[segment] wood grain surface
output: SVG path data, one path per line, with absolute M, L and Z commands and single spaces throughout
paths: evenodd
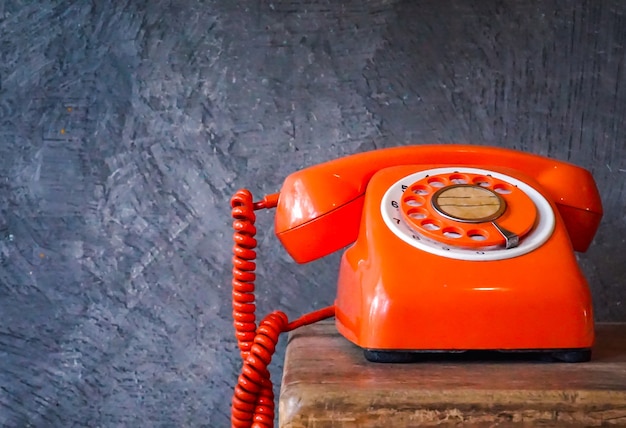
M 487 218 L 492 219 L 494 215 L 502 210 L 503 201 L 498 197 L 496 193 L 478 186 L 460 186 L 447 188 L 433 198 L 434 203 L 439 207 L 441 212 L 444 214 L 463 221 L 476 222 L 480 222 Z
M 546 362 L 525 358 L 492 356 L 468 357 L 441 356 L 411 364 L 379 364 L 366 362 L 360 349 L 347 341 L 336 332 L 333 322 L 324 322 L 292 331 L 288 343 L 279 410 L 280 428 L 327 427 L 410 427 L 466 424 L 474 426 L 520 425 L 565 426 L 626 425 L 626 324 L 601 324 L 597 326 L 597 339 L 591 362 L 576 364 Z

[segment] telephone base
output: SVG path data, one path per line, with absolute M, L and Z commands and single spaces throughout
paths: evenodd
M 363 350 L 365 358 L 370 362 L 379 363 L 411 363 L 433 361 L 527 361 L 552 362 L 579 363 L 590 361 L 592 351 L 588 348 L 575 349 L 535 350 L 461 350 L 439 351 L 385 351 L 365 349 Z

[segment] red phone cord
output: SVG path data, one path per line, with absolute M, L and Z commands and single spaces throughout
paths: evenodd
M 275 311 L 265 317 L 257 328 L 256 324 L 254 291 L 256 247 L 255 210 L 276 207 L 278 200 L 278 194 L 265 196 L 262 201 L 254 203 L 251 192 L 242 188 L 231 199 L 234 235 L 233 260 L 233 311 L 234 325 L 243 365 L 232 400 L 231 428 L 272 428 L 274 420 L 274 400 L 273 389 L 268 368 L 280 334 L 333 316 L 336 312 L 333 305 L 303 316 L 292 322 L 288 321 L 286 314 L 280 311 Z

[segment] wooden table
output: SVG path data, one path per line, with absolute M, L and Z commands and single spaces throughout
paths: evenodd
M 411 364 L 377 364 L 366 361 L 361 350 L 338 335 L 332 321 L 301 328 L 291 333 L 289 337 L 279 407 L 280 428 L 325 427 L 406 427 L 465 424 L 475 426 L 519 425 L 570 426 L 626 425 L 626 324 L 600 324 L 596 326 L 597 340 L 591 362 L 575 364 L 520 360 L 443 358 Z

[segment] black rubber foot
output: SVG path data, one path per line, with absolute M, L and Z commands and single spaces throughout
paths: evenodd
M 395 351 L 384 351 L 363 349 L 364 356 L 368 361 L 376 363 L 409 363 L 429 361 L 465 361 L 469 362 L 486 361 L 530 361 L 579 363 L 591 361 L 591 349 L 551 350 L 530 350 L 508 351 L 445 351 L 441 352 L 433 351 L 427 352 Z
M 363 351 L 366 359 L 371 362 L 380 363 L 410 363 L 416 361 L 416 354 L 412 352 L 390 351 L 376 351 L 364 349 Z
M 577 363 L 586 362 L 590 361 L 592 352 L 589 350 L 573 350 L 569 351 L 559 351 L 551 353 L 551 357 L 555 360 L 560 362 L 573 363 Z

